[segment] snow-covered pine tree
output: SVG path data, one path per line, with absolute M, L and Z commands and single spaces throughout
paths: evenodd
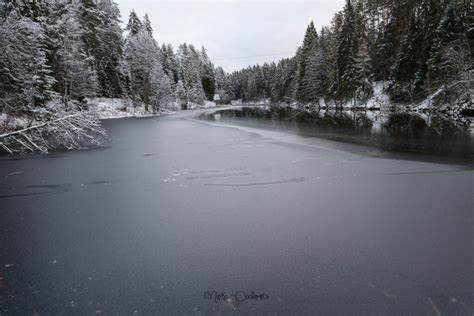
M 97 29 L 99 42 L 99 46 L 95 51 L 94 57 L 96 62 L 97 76 L 101 95 L 107 97 L 119 97 L 123 96 L 123 75 L 120 71 L 119 63 L 123 53 L 123 33 L 120 24 L 120 12 L 116 3 L 112 1 L 98 1 L 97 7 L 101 16 L 101 23 Z
M 144 18 L 143 19 L 143 25 L 142 27 L 148 32 L 150 36 L 153 36 L 153 31 L 150 20 L 149 19 L 148 14 L 145 14 Z
M 202 64 L 201 59 L 201 55 L 192 44 L 191 44 L 187 47 L 189 48 L 190 64 L 190 70 L 192 83 L 188 91 L 189 95 L 189 99 L 193 102 L 199 104 L 203 104 L 206 97 L 205 94 L 202 82 L 201 65 Z
M 360 3 L 362 6 L 362 15 L 366 21 L 365 23 L 367 40 L 367 45 L 370 57 L 374 64 L 374 76 L 378 78 L 377 80 L 383 80 L 382 76 L 379 76 L 379 65 L 381 64 L 385 65 L 386 61 L 378 58 L 378 43 L 383 32 L 389 20 L 390 6 L 388 5 L 389 1 L 385 0 L 361 0 Z
M 266 87 L 267 83 L 266 82 L 267 80 L 264 72 L 264 68 L 266 68 L 265 64 L 261 65 L 257 64 L 256 66 L 252 68 L 252 72 L 255 78 L 256 92 L 255 100 L 259 101 L 265 98 L 266 98 L 266 92 L 267 94 Z
M 163 71 L 159 47 L 157 43 L 148 30 L 143 27 L 136 33 L 130 32 L 125 40 L 124 57 L 130 80 L 131 93 L 134 100 L 143 102 L 145 107 L 145 111 L 149 111 L 150 104 L 153 110 L 157 110 L 163 100 L 171 94 L 171 89 L 169 79 Z
M 358 46 L 358 53 L 355 62 L 355 80 L 357 85 L 356 96 L 357 100 L 365 100 L 370 97 L 373 93 L 373 75 L 372 62 L 369 51 L 368 42 L 367 38 L 362 37 Z
M 47 55 L 46 44 L 48 40 L 44 29 L 40 23 L 34 21 L 30 18 L 19 15 L 21 11 L 12 9 L 6 19 L 0 24 L 0 70 L 0 101 L 2 109 L 10 113 L 22 114 L 27 113 L 33 113 L 36 107 L 45 105 L 46 103 L 54 94 L 52 87 L 55 81 L 51 74 L 51 68 L 47 62 Z
M 95 70 L 93 57 L 87 54 L 82 39 L 82 32 L 79 15 L 79 7 L 75 4 L 68 4 L 64 9 L 63 13 L 56 17 L 55 29 L 56 39 L 55 37 L 56 48 L 53 58 L 54 75 L 57 81 L 56 87 L 61 96 L 66 106 L 68 101 L 72 99 L 80 100 L 86 97 L 95 96 L 98 89 L 98 84 Z
M 307 27 L 304 39 L 303 44 L 298 55 L 298 73 L 297 90 L 296 95 L 298 100 L 304 102 L 314 101 L 312 100 L 310 89 L 311 91 L 312 87 L 308 76 L 309 74 L 307 69 L 309 61 L 316 53 L 316 51 L 318 44 L 318 35 L 313 22 L 311 22 Z
M 319 97 L 323 96 L 323 88 L 324 74 L 323 70 L 324 64 L 324 60 L 322 48 L 318 45 L 314 50 L 307 63 L 307 72 L 303 81 L 306 87 L 308 87 L 307 91 L 307 95 L 306 99 L 312 102 L 318 102 Z
M 172 44 L 163 44 L 161 48 L 161 61 L 162 59 L 163 70 L 168 77 L 170 81 L 173 91 L 179 79 L 179 71 L 178 62 L 175 54 L 171 45 Z
M 257 87 L 256 78 L 255 74 L 254 74 L 250 72 L 246 72 L 245 78 L 246 86 L 244 90 L 244 101 L 251 101 L 256 100 L 257 96 Z
M 112 1 L 81 0 L 79 4 L 80 20 L 82 31 L 82 39 L 84 43 L 84 47 L 87 54 L 94 59 L 94 67 L 96 72 L 99 85 L 99 95 L 107 97 L 118 97 L 122 95 L 122 76 L 119 69 L 119 64 L 122 53 L 122 31 L 120 27 L 120 13 L 116 4 Z
M 127 25 L 125 29 L 127 31 L 132 35 L 136 35 L 140 30 L 142 27 L 142 23 L 140 19 L 133 9 L 129 15 L 129 19 Z
M 323 53 L 324 59 L 324 68 L 326 73 L 326 77 L 324 85 L 325 87 L 325 94 L 326 98 L 333 99 L 337 98 L 337 92 L 339 88 L 340 84 L 340 75 L 338 60 L 339 39 L 342 27 L 343 19 L 342 13 L 337 13 L 333 19 L 331 23 L 330 27 L 325 29 L 326 33 L 325 38 L 322 42 Z
M 228 75 L 225 72 L 222 67 L 217 67 L 214 71 L 216 80 L 215 81 L 216 90 L 216 94 L 218 94 L 220 99 L 219 101 L 222 103 L 226 103 L 230 101 L 231 97 L 231 88 Z
M 261 69 L 262 76 L 263 82 L 261 87 L 262 91 L 259 92 L 259 97 L 262 98 L 266 99 L 270 97 L 271 97 L 271 85 L 272 79 L 275 74 L 276 70 L 276 65 L 273 61 L 272 63 L 264 63 Z
M 179 71 L 181 80 L 183 81 L 184 87 L 188 95 L 187 97 L 188 101 L 199 104 L 203 104 L 205 99 L 205 95 L 202 83 L 201 72 L 201 62 L 199 53 L 196 50 L 193 45 L 181 44 L 178 50 L 179 66 L 180 70 Z
M 206 98 L 210 101 L 214 100 L 215 88 L 215 79 L 214 68 L 208 56 L 204 46 L 202 46 L 200 55 L 201 59 L 201 78 L 202 84 Z
M 181 109 L 186 108 L 187 102 L 187 94 L 183 83 L 182 80 L 178 80 L 177 85 L 176 83 L 175 96 L 176 100 L 178 103 Z
M 403 37 L 400 44 L 400 48 L 396 56 L 395 61 L 391 68 L 391 79 L 393 79 L 393 84 L 390 88 L 389 91 L 392 97 L 396 101 L 414 101 L 413 94 L 414 87 L 413 83 L 415 74 L 418 68 L 417 65 L 416 52 L 419 48 L 416 40 L 417 38 L 418 28 L 415 16 L 412 16 L 409 25 L 408 32 Z
M 291 58 L 286 58 L 279 61 L 276 65 L 271 79 L 270 79 L 270 90 L 269 95 L 273 101 L 282 101 L 286 99 L 289 99 L 293 100 L 296 93 L 297 72 L 298 66 L 297 57 Z
M 320 74 L 321 78 L 320 87 L 321 97 L 326 98 L 329 94 L 329 89 L 331 86 L 331 82 L 329 81 L 330 71 L 330 66 L 328 61 L 330 53 L 330 46 L 331 32 L 329 27 L 322 27 L 320 34 L 320 39 L 319 43 L 321 52 L 321 57 Z
M 451 50 L 454 55 L 463 51 L 470 51 L 467 35 L 468 15 L 464 13 L 465 6 L 462 0 L 454 0 L 448 2 L 442 18 L 436 31 L 432 47 L 430 53 L 430 58 L 428 62 L 428 69 L 427 78 L 430 83 L 439 83 L 452 80 L 459 74 L 454 68 L 458 67 L 442 67 L 445 60 L 445 56 Z M 453 63 L 458 64 L 462 60 L 458 60 Z
M 43 1 L 34 1 L 14 0 L 6 1 L 5 10 L 5 17 L 14 11 L 18 16 L 25 17 L 29 18 L 35 22 L 42 22 L 49 12 L 48 7 L 50 5 Z
M 6 21 L 7 13 L 7 4 L 5 0 L 0 0 L 0 20 L 4 21 L 5 19 Z
M 338 80 L 339 84 L 337 94 L 338 98 L 349 100 L 354 98 L 355 93 L 357 86 L 355 75 L 356 60 L 358 52 L 358 40 L 359 42 L 358 21 L 357 13 L 350 0 L 346 0 L 346 4 L 343 11 L 343 18 L 341 30 L 338 39 L 337 64 L 339 78 Z
M 419 30 L 417 36 L 417 41 L 419 44 L 419 48 L 416 55 L 418 67 L 415 74 L 414 89 L 417 97 L 422 98 L 436 90 L 431 85 L 431 81 L 427 80 L 428 66 L 428 60 L 430 59 L 430 55 L 435 39 L 435 34 L 444 10 L 450 1 L 441 0 L 423 0 L 417 10 L 416 14 L 418 19 Z

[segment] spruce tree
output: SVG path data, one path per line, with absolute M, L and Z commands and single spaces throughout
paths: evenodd
M 461 8 L 461 1 L 449 1 L 449 2 L 441 20 L 436 30 L 435 37 L 433 41 L 433 45 L 430 52 L 430 58 L 428 61 L 428 81 L 431 82 L 443 81 L 449 77 L 449 74 L 443 71 L 442 62 L 443 64 L 443 56 L 452 43 L 459 41 L 460 47 L 461 49 L 463 43 L 467 43 L 467 39 L 465 33 L 466 25 L 463 21 L 468 20 L 463 16 Z
M 44 29 L 40 24 L 27 17 L 19 16 L 18 11 L 12 10 L 5 21 L 0 26 L 0 70 L 0 98 L 2 101 L 1 107 L 5 108 L 9 113 L 21 114 L 27 113 L 31 114 L 35 112 L 37 107 L 43 107 L 55 94 L 52 88 L 55 81 L 52 75 L 51 68 L 47 61 L 47 52 L 45 48 L 45 43 L 48 40 Z
M 372 87 L 373 75 L 372 62 L 369 51 L 368 42 L 367 38 L 364 37 L 360 40 L 358 52 L 355 63 L 355 76 L 354 76 L 357 87 L 356 96 L 358 100 L 365 100 L 371 96 L 373 92 L 373 85 Z
M 340 72 L 338 60 L 339 41 L 343 22 L 343 17 L 342 13 L 337 13 L 333 19 L 330 28 L 327 29 L 327 39 L 324 43 L 323 50 L 324 48 L 324 68 L 326 69 L 327 75 L 324 85 L 326 87 L 326 91 L 325 96 L 330 99 L 334 99 L 337 97 L 337 93 L 340 86 Z
M 180 106 L 180 108 L 185 108 L 188 100 L 187 99 L 187 95 L 186 90 L 182 81 L 180 80 L 176 83 L 175 97 L 178 102 Z
M 199 104 L 203 104 L 205 97 L 205 95 L 202 83 L 201 72 L 201 61 L 200 54 L 198 53 L 193 45 L 188 45 L 185 43 L 179 46 L 178 50 L 179 66 L 179 70 L 180 78 L 183 82 L 184 87 L 187 93 L 187 99 L 191 102 Z
M 346 4 L 343 11 L 343 20 L 341 30 L 338 39 L 337 64 L 338 69 L 339 83 L 337 94 L 340 99 L 352 99 L 356 90 L 355 73 L 356 60 L 358 52 L 358 31 L 357 16 L 353 6 L 350 0 L 346 0 Z
M 312 56 L 316 53 L 316 49 L 318 44 L 318 35 L 313 22 L 311 22 L 307 27 L 304 39 L 303 44 L 299 52 L 298 59 L 298 69 L 297 90 L 296 95 L 297 99 L 303 102 L 307 102 L 311 101 L 310 90 L 311 88 L 308 76 L 309 74 L 307 68 L 308 68 L 308 64 Z
M 408 32 L 404 36 L 401 41 L 400 48 L 396 56 L 395 61 L 391 68 L 391 77 L 393 80 L 393 84 L 390 88 L 389 91 L 392 97 L 396 101 L 414 101 L 413 91 L 414 89 L 414 80 L 415 74 L 418 68 L 416 53 L 419 48 L 419 43 L 415 40 L 417 39 L 418 27 L 415 16 L 411 16 Z
M 143 19 L 143 27 L 148 33 L 151 37 L 153 35 L 153 31 L 150 20 L 149 19 L 148 14 L 145 14 L 144 18 Z
M 130 81 L 131 93 L 134 101 L 144 103 L 145 111 L 149 111 L 151 105 L 153 112 L 160 108 L 166 96 L 171 94 L 171 86 L 168 78 L 163 70 L 159 47 L 157 43 L 147 30 L 143 27 L 136 33 L 130 32 L 125 40 L 124 57 Z
M 201 78 L 202 84 L 207 100 L 213 101 L 215 92 L 215 79 L 214 68 L 210 60 L 204 47 L 202 47 L 200 57 L 201 55 Z
M 139 32 L 142 27 L 142 23 L 138 16 L 137 15 L 134 10 L 132 10 L 129 16 L 129 20 L 125 29 L 127 31 L 131 33 L 131 35 L 135 35 Z
M 64 13 L 58 17 L 57 25 L 60 36 L 57 40 L 58 47 L 54 55 L 54 75 L 57 81 L 56 88 L 61 95 L 64 103 L 67 105 L 68 100 L 72 99 L 81 100 L 85 97 L 95 96 L 98 89 L 97 78 L 93 61 L 95 60 L 85 53 L 85 46 L 82 40 L 82 33 L 79 16 L 79 12 L 76 5 L 68 5 Z
M 426 80 L 428 71 L 428 63 L 436 35 L 436 31 L 442 16 L 442 14 L 447 4 L 444 0 L 424 0 L 416 13 L 418 17 L 419 31 L 417 35 L 418 46 L 419 48 L 416 55 L 417 59 L 418 67 L 415 77 L 414 85 L 415 93 L 418 97 L 423 98 L 435 90 L 433 86 L 431 86 L 431 81 Z
M 99 85 L 99 95 L 106 97 L 118 97 L 122 95 L 122 75 L 119 70 L 119 64 L 122 53 L 122 31 L 119 24 L 120 13 L 115 3 L 111 1 L 101 1 L 97 2 L 93 0 L 81 0 L 79 9 L 81 18 L 80 21 L 82 29 L 82 39 L 85 45 L 85 52 L 93 59 L 94 67 L 94 71 L 96 71 Z

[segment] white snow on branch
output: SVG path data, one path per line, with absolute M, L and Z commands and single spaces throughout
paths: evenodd
M 106 137 L 105 131 L 102 127 L 99 120 L 88 112 L 78 112 L 69 115 L 59 114 L 55 113 L 44 122 L 35 124 L 21 129 L 7 132 L 0 134 L 0 146 L 9 153 L 37 152 L 46 153 L 51 149 L 62 148 L 69 150 L 81 149 L 93 146 L 101 146 Z

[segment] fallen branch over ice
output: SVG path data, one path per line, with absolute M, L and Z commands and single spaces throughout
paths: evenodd
M 50 150 L 56 148 L 65 148 L 68 150 L 81 149 L 90 146 L 100 146 L 106 137 L 106 132 L 102 127 L 99 120 L 86 112 L 77 112 L 73 114 L 63 116 L 54 113 L 51 118 L 44 122 L 25 128 L 0 134 L 0 146 L 9 153 L 30 152 L 37 152 L 46 153 Z

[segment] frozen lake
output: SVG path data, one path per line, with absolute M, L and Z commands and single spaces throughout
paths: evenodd
M 108 147 L 89 151 L 60 153 L 46 156 L 0 158 L 0 314 L 79 315 L 159 314 L 170 315 L 242 314 L 311 315 L 318 314 L 473 315 L 473 164 L 444 159 L 384 153 L 381 149 L 341 143 L 279 131 L 192 120 L 197 112 L 184 112 L 160 118 L 111 120 L 104 122 L 112 142 Z M 213 297 L 205 300 L 205 292 L 229 294 L 230 302 Z

